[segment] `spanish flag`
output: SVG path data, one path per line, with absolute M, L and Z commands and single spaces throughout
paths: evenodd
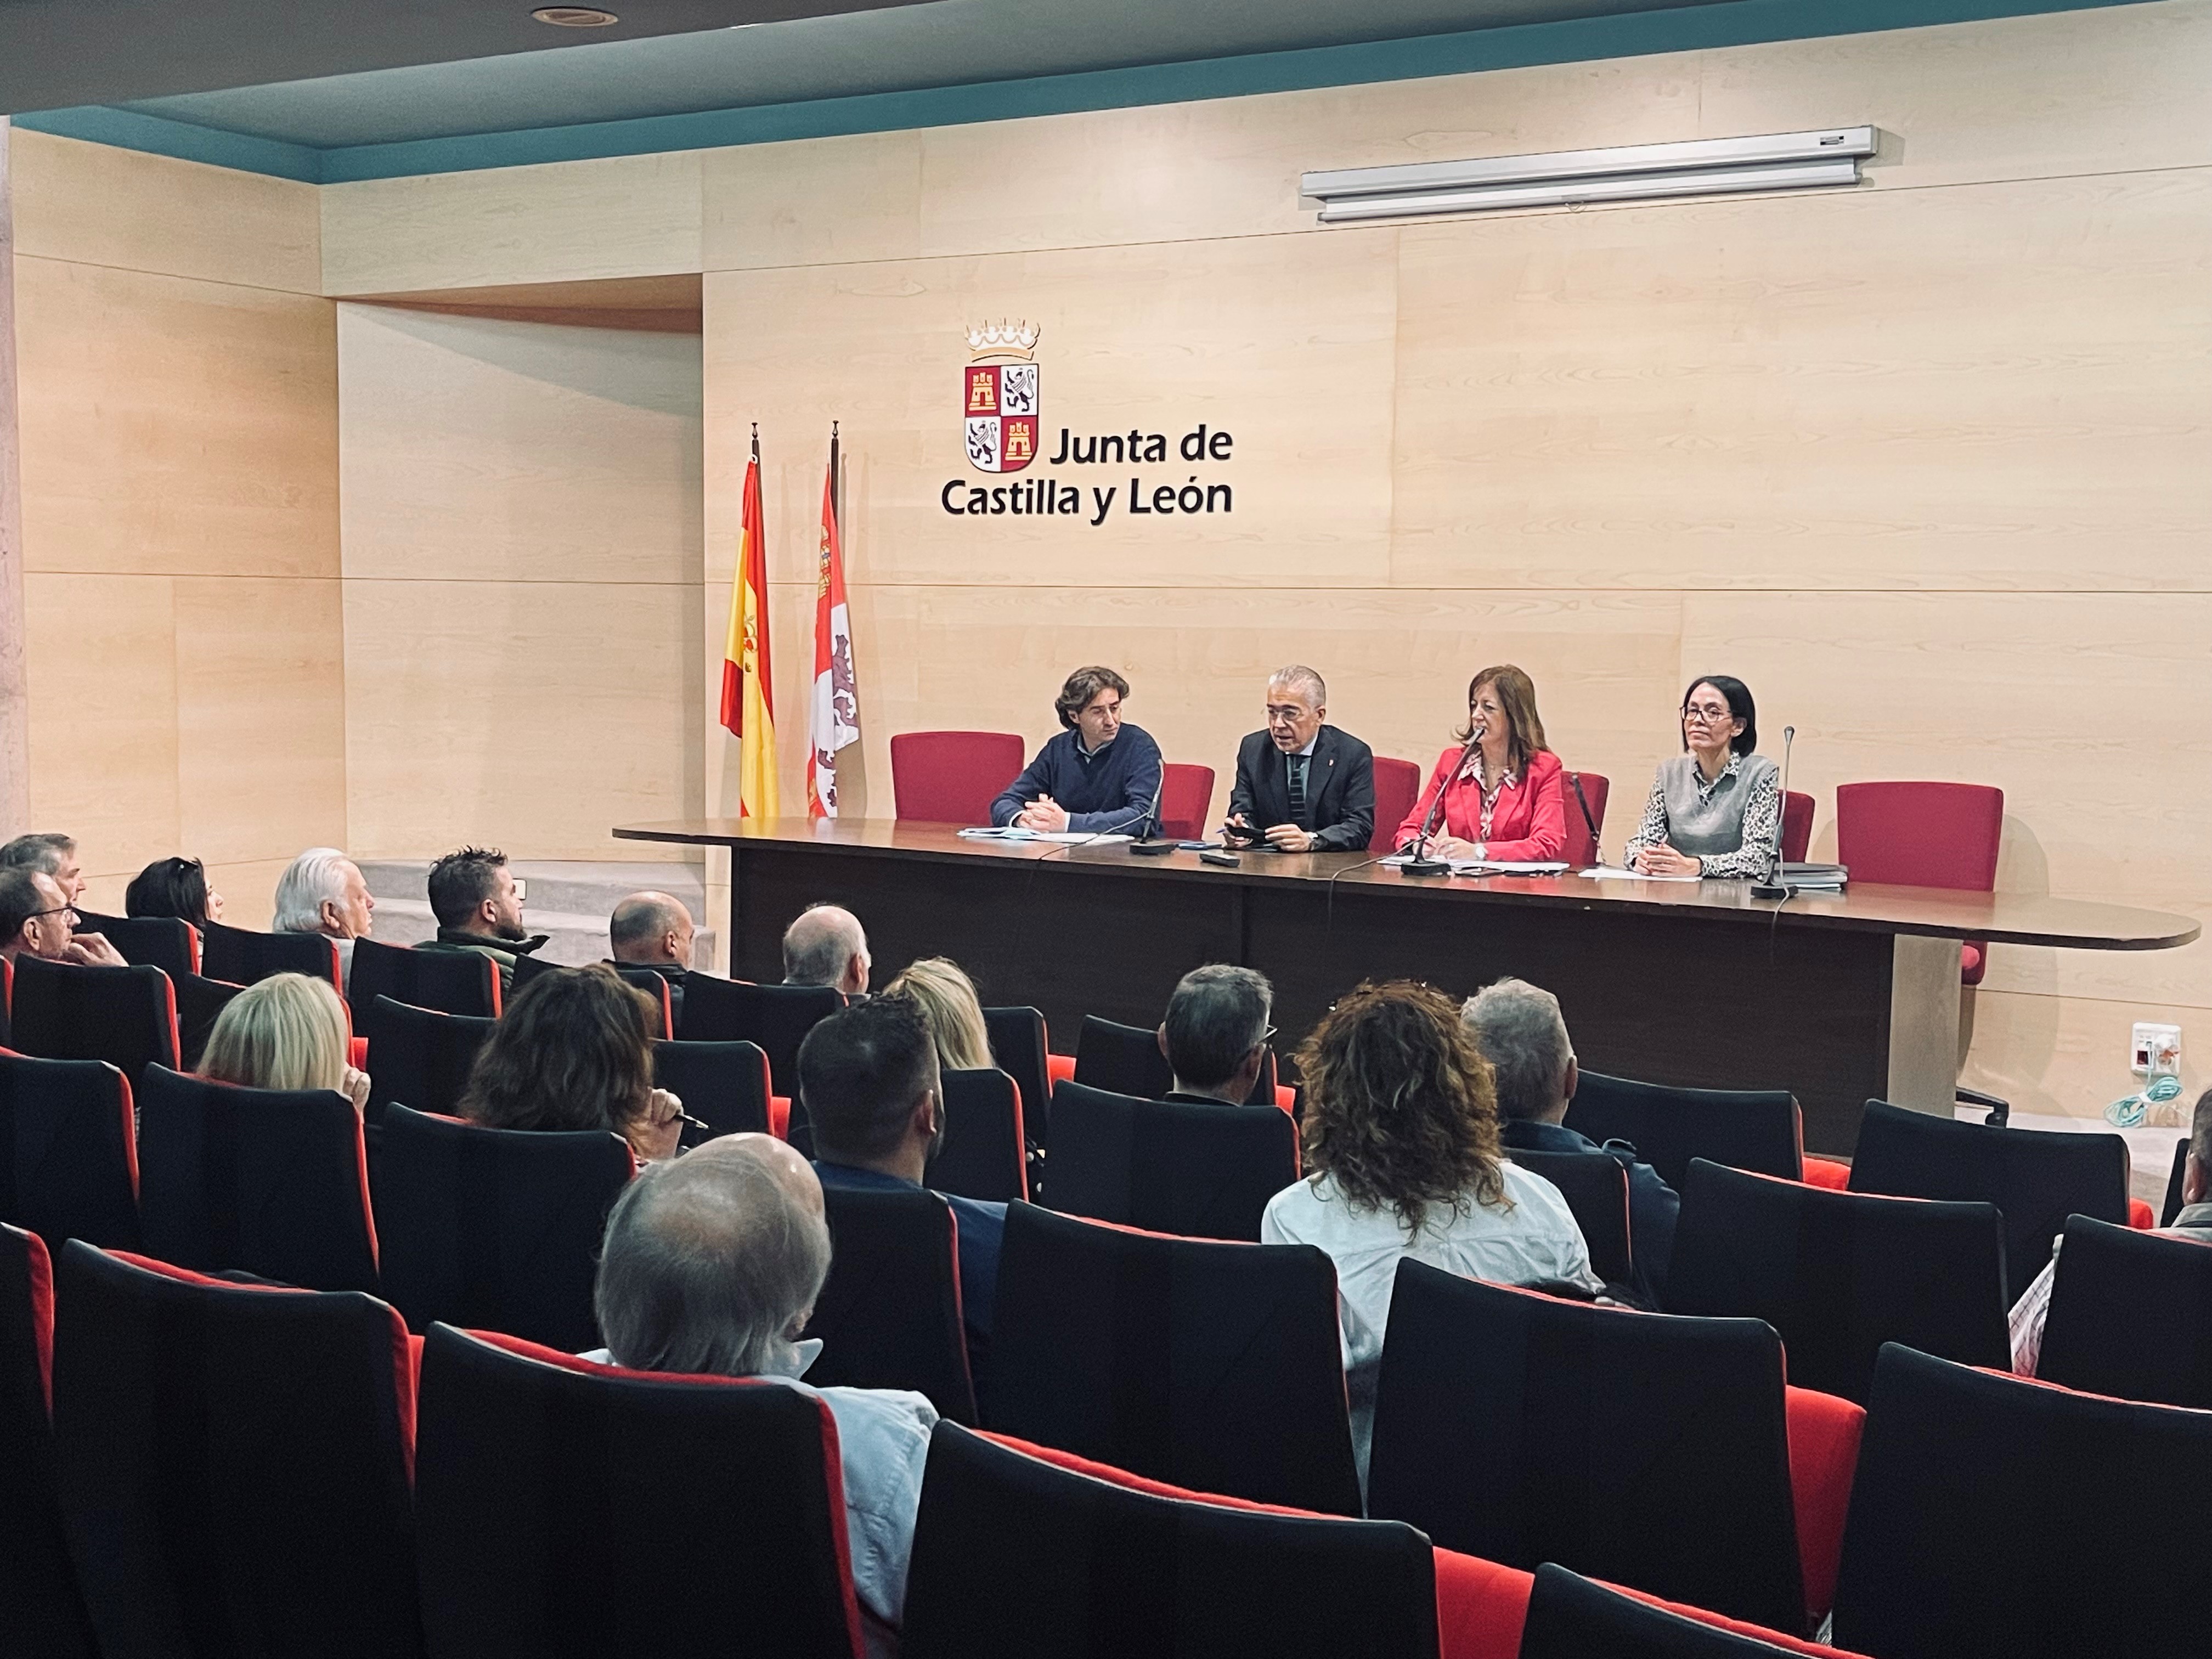
M 740 547 L 733 576 L 720 704 L 720 722 L 740 742 L 739 774 L 740 817 L 771 819 L 779 816 L 779 809 L 765 565 L 765 535 L 760 480 L 760 451 L 756 425 L 744 488 Z

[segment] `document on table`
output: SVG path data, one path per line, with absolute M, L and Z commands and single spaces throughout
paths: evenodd
M 1602 880 L 1617 879 L 1631 879 L 1650 882 L 1698 883 L 1705 878 L 1697 874 L 1650 875 L 1621 867 L 1599 866 L 1583 869 L 1578 873 L 1586 878 Z
M 1073 845 L 1109 845 L 1131 842 L 1135 837 L 1120 833 L 1037 832 L 1014 826 L 1001 828 L 966 828 L 957 832 L 961 838 L 1000 840 Z
M 1449 862 L 1449 868 L 1453 875 L 1540 875 L 1566 873 L 1570 867 L 1565 861 L 1539 861 L 1468 860 Z M 1386 867 L 1401 867 L 1410 861 L 1408 855 L 1401 854 L 1384 858 L 1377 861 Z

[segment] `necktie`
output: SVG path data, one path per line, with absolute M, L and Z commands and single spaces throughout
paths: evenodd
M 1293 755 L 1288 758 L 1288 794 L 1292 821 L 1301 828 L 1307 828 L 1307 757 Z

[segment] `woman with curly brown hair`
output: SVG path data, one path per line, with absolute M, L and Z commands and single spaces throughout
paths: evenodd
M 1491 1068 L 1460 1020 L 1458 1005 L 1435 988 L 1405 981 L 1361 985 L 1331 1009 L 1295 1054 L 1304 1090 L 1304 1150 L 1312 1176 L 1274 1196 L 1262 1218 L 1263 1243 L 1315 1244 L 1337 1265 L 1341 1332 L 1359 1471 L 1364 1482 L 1376 1382 L 1398 1261 L 1408 1256 L 1462 1276 L 1518 1285 L 1560 1285 L 1594 1294 L 1601 1288 L 1571 1210 L 1551 1182 L 1503 1159 Z

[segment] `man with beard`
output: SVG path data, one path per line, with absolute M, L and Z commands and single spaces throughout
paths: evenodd
M 434 939 L 416 945 L 420 950 L 472 952 L 488 957 L 499 966 L 502 995 L 511 991 L 515 958 L 541 948 L 549 936 L 528 934 L 522 922 L 522 896 L 509 872 L 504 853 L 467 846 L 437 860 L 428 877 L 428 900 L 439 927 Z

